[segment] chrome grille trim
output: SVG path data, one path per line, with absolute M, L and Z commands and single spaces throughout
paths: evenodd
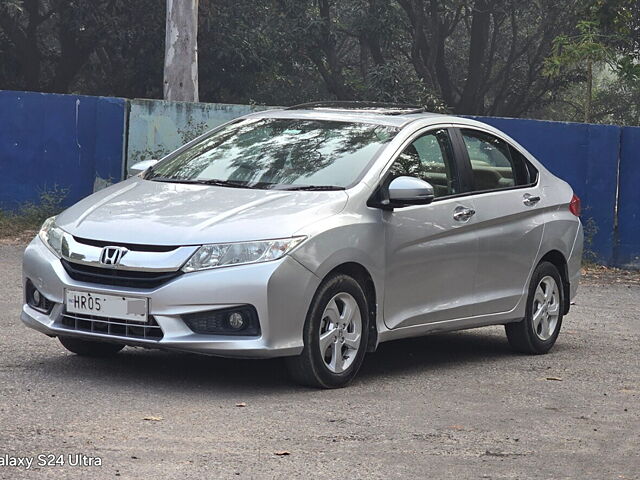
M 142 251 L 143 245 L 136 246 L 124 243 L 91 241 L 91 244 L 83 243 L 81 238 L 77 238 L 64 231 L 62 243 L 62 258 L 70 262 L 90 266 L 103 268 L 112 266 L 106 266 L 100 262 L 103 247 L 97 246 L 96 243 L 109 243 L 109 246 L 128 246 L 128 251 L 114 269 L 121 270 L 156 272 L 164 272 L 177 271 L 193 254 L 199 246 L 177 246 L 167 250 L 163 248 L 153 248 Z
M 107 285 L 146 289 L 159 287 L 183 274 L 181 270 L 165 272 L 153 272 L 133 270 L 127 270 L 113 269 L 74 263 L 62 259 L 61 262 L 64 269 L 71 278 L 77 281 L 90 283 L 98 285 Z
M 146 323 L 80 314 L 72 314 L 65 311 L 55 327 L 61 328 L 72 331 L 89 333 L 106 336 L 130 338 L 135 340 L 158 341 L 162 339 L 164 335 L 163 331 L 151 315 Z

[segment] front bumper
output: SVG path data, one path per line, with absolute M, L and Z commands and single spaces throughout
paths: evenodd
M 55 305 L 49 315 L 41 313 L 24 303 L 20 319 L 28 326 L 50 336 L 73 336 L 139 346 L 232 357 L 252 357 L 259 358 L 298 355 L 303 347 L 302 332 L 307 311 L 320 279 L 288 255 L 277 261 L 207 270 L 182 275 L 157 288 L 145 289 L 97 285 L 73 280 L 64 269 L 59 259 L 36 237 L 26 249 L 23 262 L 23 287 L 28 279 Z M 164 336 L 159 340 L 145 339 L 74 330 L 62 325 L 64 288 L 71 288 L 111 294 L 146 296 L 149 300 L 149 313 L 161 328 Z M 261 330 L 260 336 L 233 336 L 196 334 L 188 328 L 180 316 L 184 314 L 232 307 L 246 304 L 253 305 L 257 312 Z

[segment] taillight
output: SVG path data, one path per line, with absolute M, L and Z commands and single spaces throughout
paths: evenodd
M 580 216 L 581 212 L 581 203 L 580 198 L 576 195 L 574 194 L 570 202 L 569 207 L 570 212 L 574 215 L 578 217 Z

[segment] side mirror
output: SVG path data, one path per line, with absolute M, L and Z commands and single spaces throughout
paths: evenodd
M 151 160 L 144 160 L 136 163 L 129 167 L 128 172 L 128 177 L 134 176 L 139 174 L 145 171 L 152 166 L 156 164 L 159 160 L 155 160 L 149 159 Z
M 405 176 L 401 176 L 392 180 L 389 185 L 388 190 L 389 207 L 393 208 L 397 208 L 415 205 L 425 205 L 431 203 L 434 198 L 434 190 L 432 185 L 427 182 L 415 177 Z

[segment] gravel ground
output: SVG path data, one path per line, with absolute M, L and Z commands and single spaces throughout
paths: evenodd
M 0 246 L 0 327 L 0 465 L 12 457 L 34 457 L 32 468 L 0 466 L 0 478 L 299 478 L 354 478 L 640 479 L 640 333 L 640 283 L 608 273 L 587 277 L 552 354 L 535 357 L 512 354 L 502 328 L 496 327 L 387 343 L 368 356 L 355 384 L 342 390 L 320 391 L 296 387 L 289 382 L 280 361 L 239 361 L 128 348 L 110 360 L 88 360 L 67 353 L 58 342 L 23 326 L 18 319 L 21 301 L 20 264 L 22 246 Z M 81 455 L 100 458 L 101 466 L 37 466 L 38 454 Z

